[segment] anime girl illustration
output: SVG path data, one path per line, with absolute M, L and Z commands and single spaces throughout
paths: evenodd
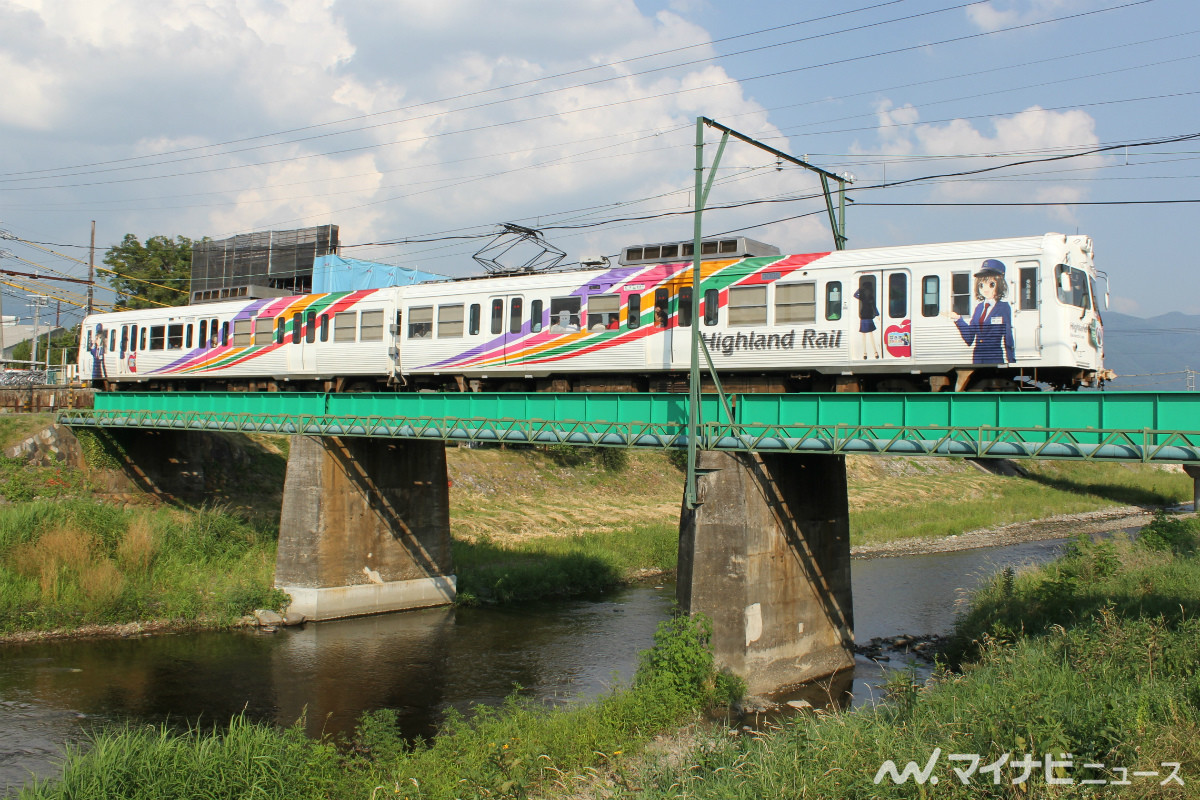
M 96 324 L 94 333 L 93 344 L 90 350 L 93 359 L 92 370 L 92 380 L 99 380 L 107 378 L 105 362 L 106 346 L 106 333 L 102 325 Z
M 880 315 L 875 298 L 875 277 L 867 275 L 859 278 L 859 288 L 853 295 L 859 302 L 860 333 L 862 334 L 862 346 L 863 358 L 867 359 L 868 341 L 875 358 L 880 358 L 877 337 L 870 335 L 878 329 L 873 319 Z
M 954 321 L 966 345 L 974 345 L 973 364 L 1001 364 L 1015 362 L 1011 307 L 1004 299 L 1007 289 L 1004 263 L 996 259 L 986 259 L 975 276 L 974 297 L 979 301 L 969 321 L 955 312 L 944 312 L 946 316 Z

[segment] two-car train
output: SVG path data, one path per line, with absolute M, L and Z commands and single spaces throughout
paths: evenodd
M 227 390 L 686 391 L 692 326 L 698 329 L 726 388 L 738 391 L 897 391 L 1079 387 L 1103 380 L 1102 333 L 1090 237 L 1050 234 L 1031 237 L 787 255 L 746 255 L 773 251 L 747 239 L 704 242 L 698 316 L 692 316 L 691 244 L 627 247 L 616 267 L 517 274 L 374 289 L 89 315 L 79 358 L 80 374 L 101 388 Z

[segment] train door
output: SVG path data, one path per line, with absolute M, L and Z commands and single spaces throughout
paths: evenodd
M 883 321 L 882 326 L 883 359 L 890 361 L 910 361 L 913 355 L 911 325 L 912 291 L 911 275 L 907 269 L 884 269 L 882 273 L 881 285 L 884 291 L 884 301 L 880 309 Z
M 856 286 L 854 297 L 857 301 L 859 325 L 851 351 L 852 357 L 856 362 L 889 361 L 909 361 L 912 357 L 911 306 L 911 277 L 907 269 L 883 269 L 856 273 Z
M 654 369 L 672 369 L 675 356 L 675 347 L 685 345 L 674 342 L 676 338 L 682 341 L 684 337 L 675 337 L 676 318 L 671 314 L 671 299 L 669 289 L 664 287 L 656 289 L 653 300 L 653 312 L 650 324 L 654 327 L 652 331 L 644 337 L 647 367 Z
M 511 360 L 516 361 L 517 343 L 522 336 L 525 307 L 523 295 L 504 295 L 491 298 L 489 302 L 489 331 L 492 335 L 501 337 L 505 364 Z
M 1019 261 L 1015 263 L 1016 273 L 1016 295 L 1011 305 L 1014 310 L 1012 324 L 1016 358 L 1020 360 L 1040 357 L 1041 349 L 1041 326 L 1040 265 L 1038 261 Z
M 289 372 L 301 374 L 311 374 L 317 371 L 316 365 L 318 318 L 316 311 L 312 309 L 293 313 L 286 323 L 284 349 L 286 353 Z

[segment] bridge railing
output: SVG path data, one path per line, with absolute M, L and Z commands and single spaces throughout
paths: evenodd
M 733 395 L 731 420 L 715 395 L 703 398 L 699 446 L 710 449 L 843 453 L 915 454 L 993 458 L 1090 459 L 1200 463 L 1200 396 L 1191 393 L 1023 394 L 1001 393 L 947 393 L 934 395 L 882 394 Z M 452 441 L 674 448 L 687 446 L 687 397 L 675 394 L 364 393 L 360 394 L 276 393 L 125 392 L 97 394 L 95 409 L 61 411 L 58 418 L 64 425 L 430 439 Z

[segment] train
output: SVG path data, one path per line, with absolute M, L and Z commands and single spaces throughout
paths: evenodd
M 79 372 L 94 387 L 112 391 L 687 391 L 694 327 L 725 390 L 736 392 L 1070 390 L 1097 385 L 1114 377 L 1104 366 L 1098 274 L 1090 236 L 1046 235 L 784 255 L 777 248 L 740 237 L 703 240 L 701 254 L 700 301 L 693 306 L 692 244 L 689 241 L 625 247 L 618 259 L 567 270 L 494 275 L 400 286 L 87 315 L 79 352 Z

